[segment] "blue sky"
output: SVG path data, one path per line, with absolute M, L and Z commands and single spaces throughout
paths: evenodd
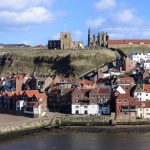
M 59 39 L 59 33 L 62 32 L 67 31 L 71 32 L 74 40 L 84 40 L 85 46 L 87 43 L 87 32 L 89 25 L 93 33 L 104 31 L 110 35 L 110 39 L 150 39 L 150 30 L 149 7 L 150 0 L 0 0 L 0 43 L 25 43 L 33 45 L 46 44 L 49 39 Z

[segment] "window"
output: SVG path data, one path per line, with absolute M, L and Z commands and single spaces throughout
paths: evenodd
M 76 110 L 75 114 L 79 114 L 79 112 L 80 111 Z
M 79 106 L 75 106 L 76 109 L 80 107 Z
M 95 95 L 91 95 L 91 97 L 95 97 Z
M 84 106 L 84 108 L 88 108 L 88 106 Z
M 88 111 L 86 110 L 85 109 L 84 114 L 88 114 Z
M 75 95 L 76 98 L 80 96 L 79 95 Z
M 64 38 L 67 38 L 67 35 L 65 35 Z
M 124 100 L 124 103 L 127 103 L 127 100 Z
M 124 112 L 124 115 L 128 115 L 128 112 Z

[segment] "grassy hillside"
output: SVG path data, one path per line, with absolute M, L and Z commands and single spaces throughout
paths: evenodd
M 93 68 L 98 66 L 103 63 L 107 61 L 110 61 L 115 58 L 115 54 L 111 51 L 107 50 L 59 50 L 43 50 L 27 49 L 11 50 L 5 49 L 0 49 L 0 74 L 8 74 L 18 72 L 23 72 L 32 74 L 33 73 L 38 76 L 42 74 L 47 75 L 56 73 L 57 74 L 62 74 L 68 76 L 77 76 Z
M 130 47 L 125 47 L 127 48 L 121 48 L 122 51 L 126 54 L 128 54 L 134 52 L 144 52 L 142 51 L 146 52 L 150 52 L 150 48 L 148 47 L 136 47 L 138 48 L 132 47 L 134 48 Z

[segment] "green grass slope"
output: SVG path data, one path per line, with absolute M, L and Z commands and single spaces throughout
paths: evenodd
M 12 50 L 6 49 L 0 49 L 0 74 L 7 74 L 19 72 L 23 72 L 32 74 L 33 72 L 36 76 L 40 76 L 41 74 L 46 75 L 57 74 L 61 74 L 67 76 L 78 76 L 85 72 L 102 64 L 108 61 L 115 59 L 115 53 L 109 50 L 55 50 L 25 49 Z

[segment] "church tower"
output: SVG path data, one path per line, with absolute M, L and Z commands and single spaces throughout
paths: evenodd
M 61 32 L 60 37 L 61 45 L 61 49 L 67 50 L 68 49 L 72 49 L 73 48 L 72 43 L 72 37 L 70 32 Z
M 92 37 L 90 28 L 89 26 L 88 33 L 88 46 L 91 46 L 92 42 Z

